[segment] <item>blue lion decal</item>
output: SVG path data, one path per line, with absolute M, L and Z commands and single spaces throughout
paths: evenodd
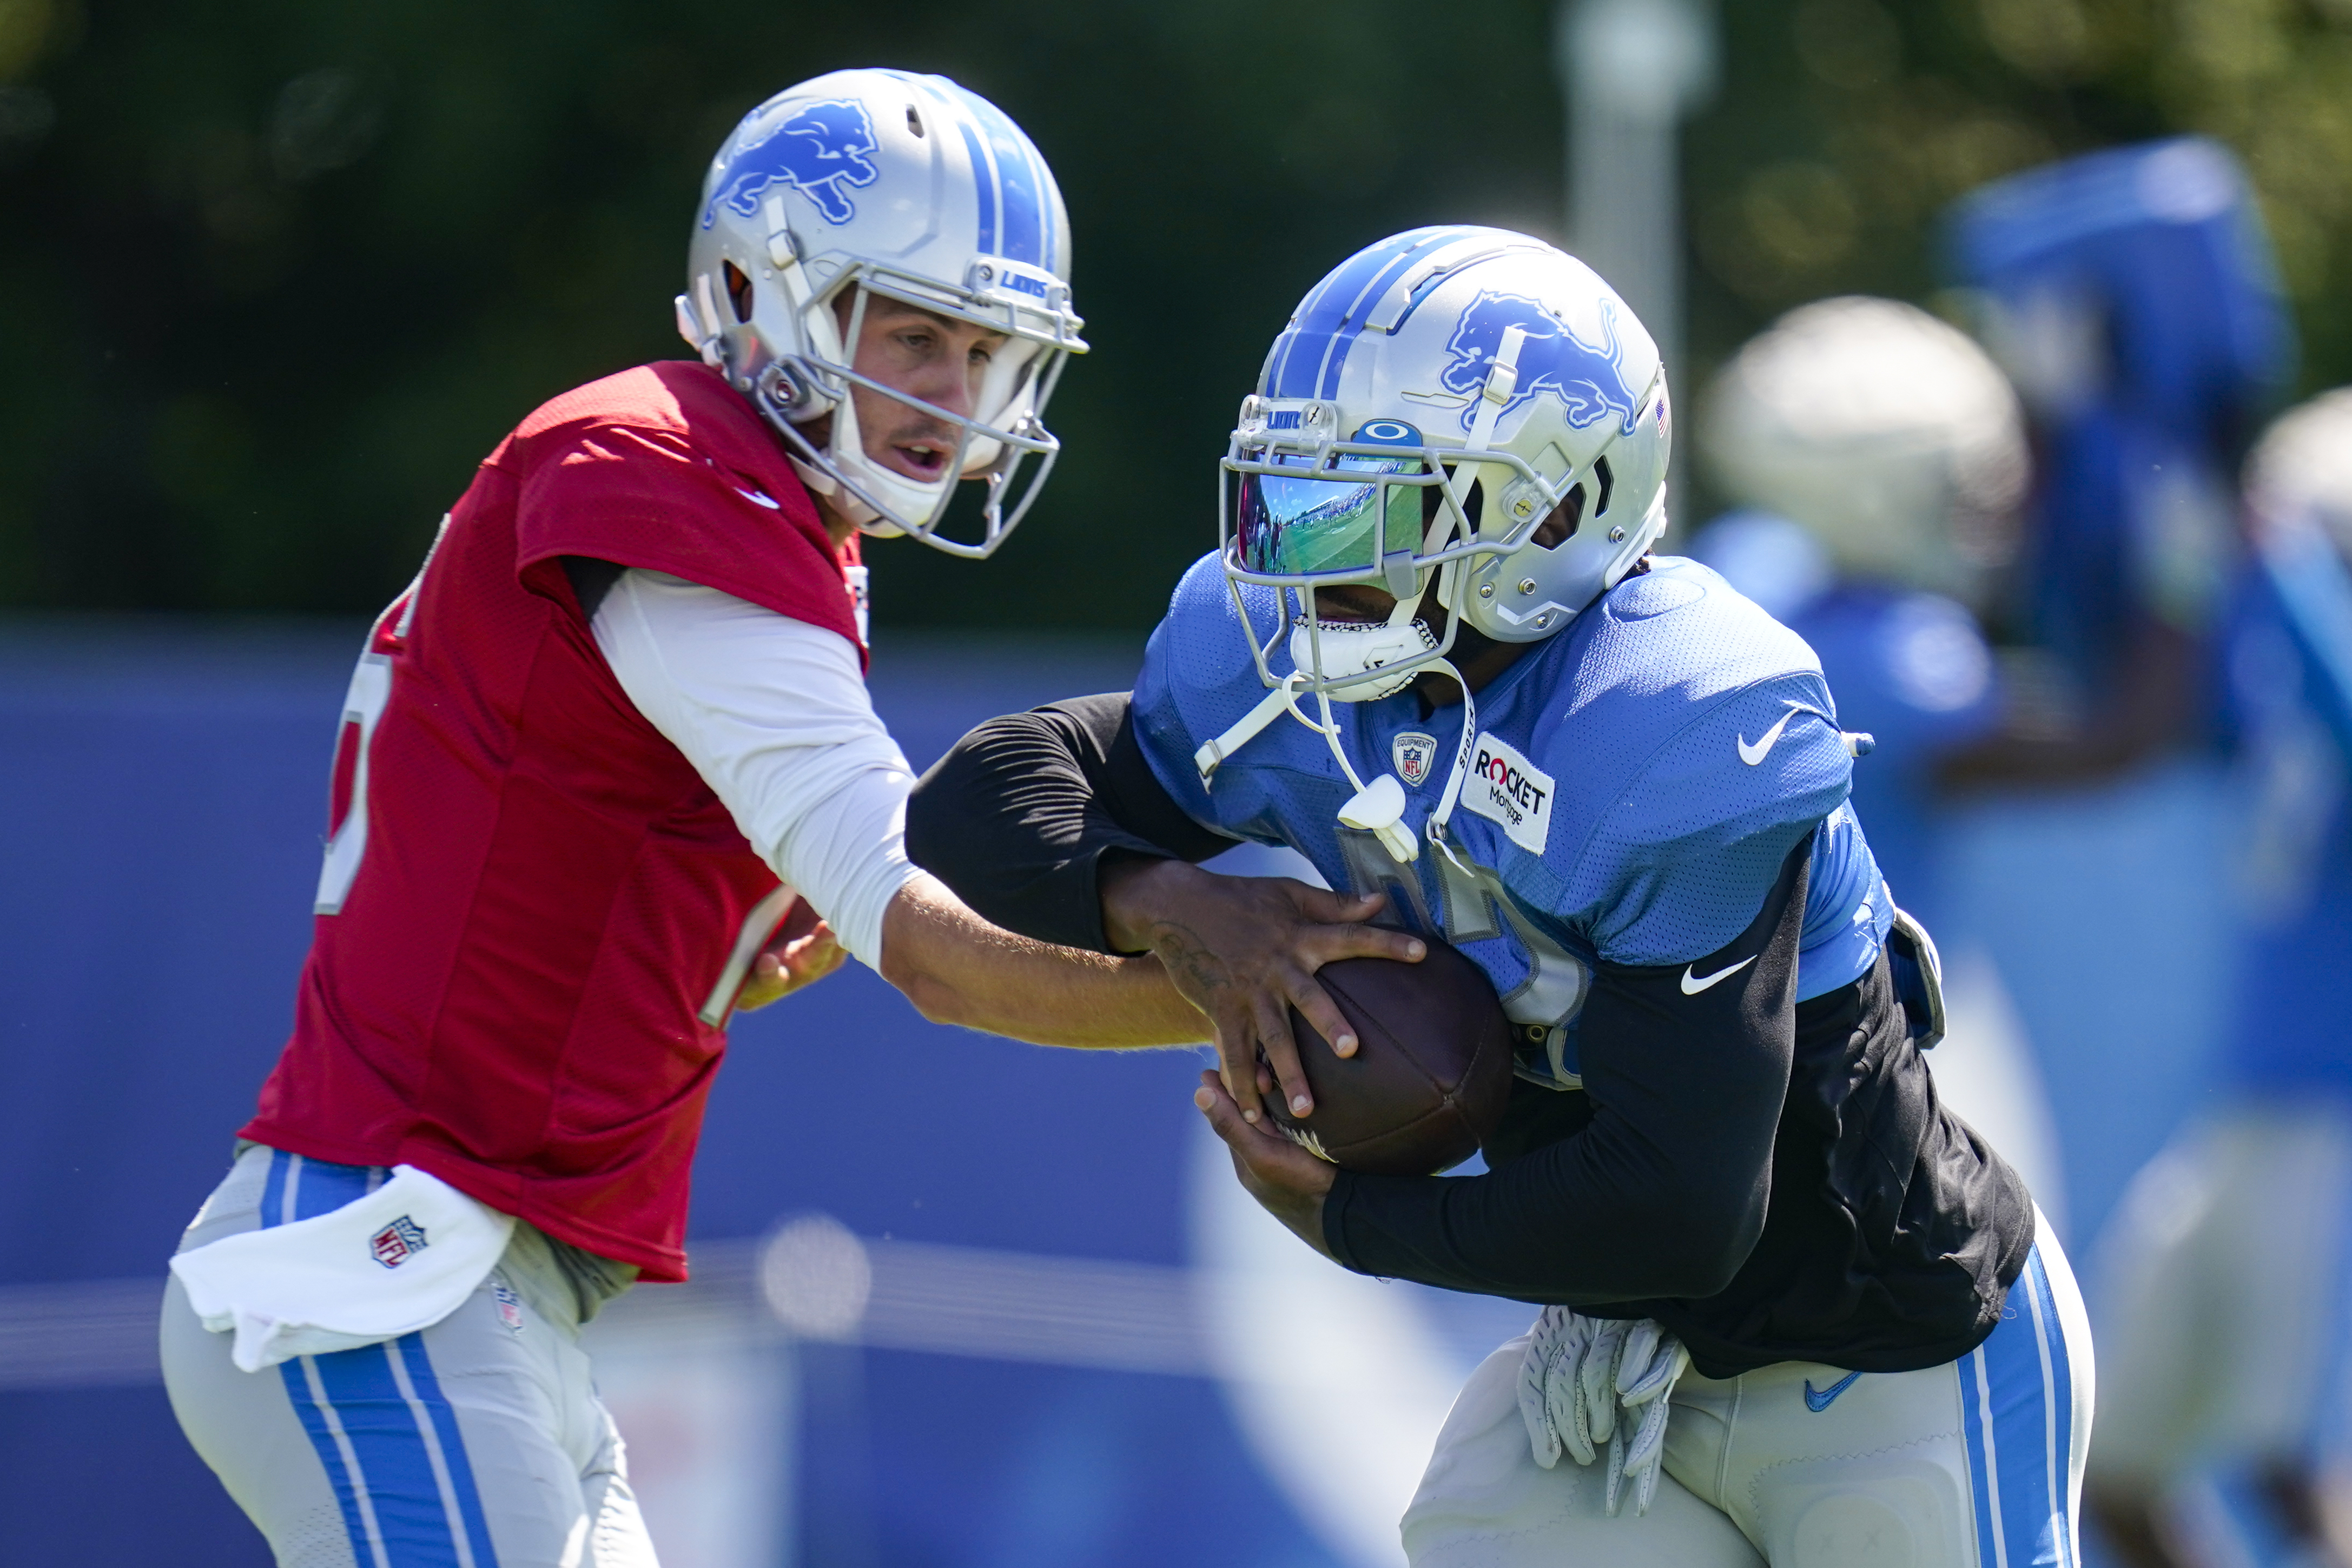
M 839 225 L 851 220 L 856 210 L 844 190 L 872 185 L 879 175 L 871 157 L 878 146 L 865 107 L 853 99 L 813 102 L 793 113 L 768 136 L 737 148 L 702 217 L 701 227 L 711 227 L 720 204 L 744 218 L 756 215 L 762 194 L 773 183 L 785 183 L 807 197 L 829 224 Z
M 1613 414 L 1619 419 L 1622 434 L 1631 434 L 1640 417 L 1639 392 L 1626 382 L 1615 310 L 1605 299 L 1601 306 L 1602 342 L 1595 346 L 1583 340 L 1537 300 L 1524 296 L 1490 290 L 1479 294 L 1464 313 L 1447 347 L 1452 358 L 1439 378 L 1445 391 L 1475 399 L 1462 417 L 1465 431 L 1474 423 L 1479 393 L 1507 328 L 1517 326 L 1526 334 L 1516 366 L 1517 376 L 1512 397 L 1501 413 L 1507 415 L 1540 392 L 1549 392 L 1562 400 L 1570 424 L 1581 429 Z

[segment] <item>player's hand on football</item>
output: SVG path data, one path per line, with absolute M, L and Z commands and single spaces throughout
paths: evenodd
M 777 934 L 756 957 L 735 1004 L 739 1013 L 756 1009 L 827 977 L 840 967 L 846 955 L 830 928 L 803 901 L 797 902 Z
M 1173 860 L 1117 863 L 1103 871 L 1102 901 L 1107 932 L 1118 951 L 1156 953 L 1179 992 L 1212 1022 L 1225 1087 L 1247 1123 L 1262 1119 L 1261 1096 L 1279 1090 L 1297 1117 L 1310 1114 L 1314 1105 L 1289 1022 L 1293 1007 L 1340 1057 L 1352 1056 L 1358 1042 L 1343 1014 L 1314 976 L 1325 963 L 1367 956 L 1417 963 L 1427 946 L 1408 933 L 1363 924 L 1385 907 L 1384 896 L 1343 894 L 1289 879 L 1223 876 Z
M 1315 1249 L 1328 1257 L 1332 1255 L 1323 1237 L 1322 1220 L 1323 1199 L 1334 1185 L 1336 1167 L 1289 1140 L 1264 1122 L 1247 1123 L 1217 1071 L 1204 1071 L 1193 1100 L 1231 1150 L 1237 1177 L 1252 1197 Z

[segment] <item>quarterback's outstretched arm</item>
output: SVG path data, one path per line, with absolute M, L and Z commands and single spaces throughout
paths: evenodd
M 1417 962 L 1427 949 L 1411 934 L 1364 925 L 1384 906 L 1382 897 L 1338 894 L 1287 878 L 1218 876 L 1192 866 L 1237 841 L 1194 821 L 1153 775 L 1130 719 L 1128 693 L 1069 699 L 980 725 L 929 771 L 909 805 L 909 852 L 992 921 L 1035 936 L 1098 951 L 1155 954 L 1179 989 L 1213 1024 L 1223 1080 L 1247 1121 L 1258 1118 L 1260 1097 L 1278 1085 L 1297 1115 L 1313 1109 L 1288 1015 L 1294 1007 L 1341 1057 L 1357 1045 L 1344 1017 L 1314 976 L 1323 964 L 1361 956 Z
M 884 916 L 880 972 L 929 1019 L 1015 1037 L 1044 1044 L 1084 1048 L 1129 1048 L 1198 1043 L 1210 1034 L 1208 1021 L 1173 988 L 1157 958 L 1101 955 L 1036 941 L 983 921 L 933 876 L 919 872 L 894 896 Z
M 837 634 L 673 576 L 612 570 L 573 573 L 600 649 L 630 701 L 693 765 L 775 873 L 824 915 L 843 947 L 890 980 L 930 1019 L 1060 1046 L 1129 1047 L 1198 1042 L 1209 1033 L 1205 1021 L 1176 992 L 1155 959 L 1119 959 L 1024 938 L 988 924 L 905 857 L 904 812 L 912 771 L 869 703 L 854 648 Z

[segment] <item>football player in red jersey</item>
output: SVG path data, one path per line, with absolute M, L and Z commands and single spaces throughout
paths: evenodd
M 791 88 L 747 116 L 713 161 L 692 235 L 679 326 L 704 362 L 652 363 L 573 391 L 535 412 L 483 464 L 413 583 L 373 626 L 346 700 L 312 944 L 291 1036 L 224 1180 L 184 1236 L 163 1312 L 163 1364 L 182 1427 L 288 1566 L 393 1568 L 651 1564 L 614 1430 L 591 1387 L 578 1326 L 635 1280 L 682 1281 L 688 1169 L 729 1015 L 823 977 L 847 953 L 876 967 L 931 1018 L 1056 1044 L 1110 1047 L 1192 1041 L 1209 1031 L 1152 958 L 1118 958 L 1034 942 L 984 923 L 903 853 L 909 768 L 867 700 L 858 534 L 910 534 L 959 555 L 987 555 L 1024 511 L 1057 448 L 1039 417 L 1066 357 L 1085 348 L 1069 300 L 1067 218 L 1043 158 L 999 110 L 942 78 L 860 69 Z M 1378 905 L 1281 883 L 1250 949 L 1335 1040 L 1345 1030 L 1310 976 L 1318 963 L 1359 953 L 1413 956 L 1410 937 L 1354 924 Z M 942 527 L 962 480 L 986 486 L 976 538 Z

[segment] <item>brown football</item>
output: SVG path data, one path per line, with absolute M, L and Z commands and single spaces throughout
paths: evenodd
M 1276 1123 L 1290 1137 L 1344 1168 L 1373 1174 L 1427 1175 L 1455 1166 L 1475 1152 L 1500 1122 L 1512 1082 L 1512 1035 L 1493 986 L 1476 965 L 1443 941 L 1430 940 L 1428 955 L 1418 965 L 1369 957 L 1326 964 L 1317 977 L 1354 1028 L 1360 1044 L 1353 1056 L 1340 1059 L 1295 1009 L 1290 1022 L 1316 1107 L 1306 1119 L 1293 1117 L 1276 1093 L 1265 1099 Z

